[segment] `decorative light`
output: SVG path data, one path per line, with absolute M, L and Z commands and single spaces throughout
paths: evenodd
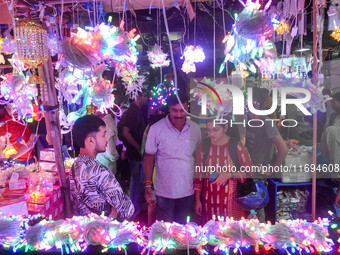
M 36 22 L 32 20 L 24 20 L 26 21 L 21 21 L 15 30 L 16 38 L 16 51 L 18 55 L 19 60 L 29 68 L 35 68 L 39 65 L 45 63 L 48 59 L 49 55 L 48 51 L 47 34 L 47 30 L 43 28 L 43 26 Z
M 159 45 L 156 44 L 152 49 L 152 50 L 147 53 L 149 61 L 151 62 L 151 67 L 153 68 L 169 66 L 170 62 L 170 60 L 167 60 L 168 54 L 164 53 Z
M 200 46 L 196 46 L 190 45 L 185 47 L 182 58 L 184 57 L 185 60 L 182 67 L 182 71 L 186 73 L 195 72 L 196 72 L 196 67 L 194 63 L 201 62 L 205 59 L 205 55 L 202 47 Z
M 333 30 L 330 36 L 334 38 L 335 40 L 340 41 L 340 28 Z
M 290 27 L 288 23 L 286 23 L 284 19 L 282 19 L 279 24 L 275 27 L 275 32 L 276 30 L 277 34 L 282 35 L 285 33 L 289 33 L 290 31 Z

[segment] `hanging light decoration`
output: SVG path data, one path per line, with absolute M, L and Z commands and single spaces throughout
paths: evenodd
M 275 31 L 276 31 L 278 35 L 283 35 L 285 33 L 289 33 L 290 31 L 290 27 L 288 23 L 284 21 L 286 20 L 282 19 L 279 24 L 275 27 Z
M 340 41 L 340 28 L 333 30 L 330 36 L 334 38 L 335 40 Z
M 49 56 L 48 50 L 47 35 L 47 30 L 43 26 L 36 22 L 32 20 L 24 20 L 26 21 L 21 21 L 15 30 L 16 38 L 16 51 L 18 55 L 19 60 L 25 65 L 25 67 L 31 68 L 35 68 L 40 65 L 45 63 Z

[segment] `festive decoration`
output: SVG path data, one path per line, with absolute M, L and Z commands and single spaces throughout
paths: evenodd
M 151 63 L 151 67 L 155 69 L 156 68 L 160 67 L 164 67 L 169 66 L 170 62 L 170 60 L 167 60 L 168 54 L 164 53 L 159 45 L 155 44 L 151 51 L 148 51 L 147 55 L 149 60 Z
M 30 20 L 26 20 L 20 22 L 18 26 L 17 25 L 15 31 L 16 37 L 16 44 L 17 48 L 16 51 L 18 55 L 20 61 L 26 65 L 27 67 L 34 68 L 46 62 L 49 56 L 47 42 L 47 31 L 43 27 L 43 26 L 34 21 Z
M 18 118 L 31 118 L 33 114 L 33 109 L 32 100 L 36 100 L 38 93 L 36 86 L 32 85 L 27 82 L 25 77 L 21 73 L 14 75 L 10 73 L 2 77 L 4 79 L 1 83 L 1 94 L 9 100 L 13 101 L 12 106 L 12 112 L 16 112 L 19 114 Z
M 269 17 L 266 12 L 271 2 L 270 0 L 263 11 L 259 9 L 261 6 L 258 1 L 254 3 L 248 0 L 244 9 L 239 15 L 235 15 L 235 23 L 232 27 L 232 31 L 224 38 L 223 43 L 225 43 L 225 52 L 226 56 L 224 62 L 220 68 L 220 74 L 225 68 L 225 66 L 228 61 L 235 63 L 236 66 L 242 66 L 245 71 L 247 69 L 254 74 L 257 70 L 257 66 L 261 72 L 268 72 L 274 67 L 274 63 L 276 56 L 276 47 L 270 39 L 271 35 L 273 32 L 273 25 Z
M 105 60 L 112 60 L 115 66 L 117 73 L 122 77 L 124 81 L 131 81 L 138 76 L 136 68 L 137 57 L 138 53 L 135 46 L 139 36 L 135 36 L 136 29 L 132 29 L 129 33 L 123 31 L 124 23 L 121 23 L 120 27 L 109 26 L 102 23 L 90 31 L 86 31 L 78 27 L 78 32 L 74 36 L 63 41 L 63 53 L 65 61 L 66 61 L 65 66 L 71 65 L 72 66 L 83 70 L 94 66 L 99 62 Z
M 333 30 L 330 36 L 335 39 L 335 40 L 340 41 L 340 29 L 338 28 L 334 30 Z
M 275 32 L 276 30 L 277 34 L 282 35 L 285 33 L 289 33 L 290 31 L 290 27 L 288 23 L 287 24 L 283 18 L 277 26 L 275 26 Z
M 195 80 L 197 86 L 193 89 L 190 92 L 197 101 L 197 105 L 202 105 L 203 96 L 206 100 L 206 105 L 210 112 L 219 115 L 223 113 L 226 114 L 232 111 L 232 93 L 228 90 L 223 82 L 217 83 L 209 79 L 203 79 L 200 81 Z
M 160 221 L 154 223 L 151 227 L 150 231 L 147 235 L 149 245 L 145 248 L 154 250 L 156 252 L 160 251 L 162 252 L 166 249 L 174 249 L 183 250 L 188 249 L 195 248 L 201 253 L 203 252 L 202 245 L 203 236 L 203 232 L 200 227 L 193 223 L 188 223 L 184 226 L 174 222 L 174 223 Z
M 143 83 L 145 82 L 146 77 L 144 76 L 140 76 L 137 78 L 132 82 L 125 82 L 123 83 L 126 89 L 126 95 L 130 95 L 132 99 L 136 99 L 138 93 L 142 92 L 143 87 Z
M 149 230 L 144 227 L 142 233 L 139 229 L 139 225 L 133 222 L 126 222 L 120 223 L 102 215 L 91 214 L 84 216 L 75 216 L 71 219 L 55 221 L 44 219 L 33 226 L 28 223 L 37 218 L 36 216 L 26 219 L 19 216 L 10 218 L 2 217 L 0 221 L 0 243 L 15 250 L 24 248 L 26 252 L 33 250 L 48 250 L 54 247 L 69 252 L 85 251 L 89 245 L 99 245 L 104 248 L 101 252 L 105 252 L 109 249 L 126 249 L 128 244 L 135 243 L 144 248 L 140 254 L 144 254 L 148 250 L 155 254 L 159 251 L 163 252 L 167 249 L 197 249 L 200 254 L 205 254 L 204 245 L 209 244 L 215 247 L 213 251 L 222 250 L 228 253 L 231 248 L 236 254 L 238 249 L 253 246 L 258 253 L 260 245 L 267 250 L 274 249 L 287 249 L 310 252 L 330 252 L 334 243 L 328 236 L 329 219 L 324 219 L 309 223 L 303 220 L 281 221 L 275 225 L 262 223 L 257 220 L 245 220 L 235 221 L 231 218 L 221 219 L 219 221 L 211 220 L 201 228 L 192 222 L 185 225 L 160 221 L 153 224 Z M 22 234 L 19 229 L 22 224 L 26 231 Z
M 113 88 L 113 84 L 109 81 L 102 79 L 101 79 L 93 86 L 91 95 L 91 99 L 93 103 L 98 109 L 100 111 L 106 111 L 106 108 L 112 108 L 114 100 L 114 95 L 112 94 Z
M 195 63 L 199 62 L 203 62 L 204 58 L 205 60 L 205 55 L 201 46 L 194 46 L 190 45 L 185 47 L 182 58 L 184 57 L 185 60 L 182 66 L 182 71 L 186 73 L 195 72 L 196 72 L 196 68 Z
M 48 193 L 52 191 L 53 187 L 54 179 L 52 174 L 47 172 L 41 171 L 38 173 L 31 173 L 30 178 L 28 190 L 28 201 L 32 203 L 44 203 L 44 200 Z
M 274 88 L 272 87 L 281 88 L 304 88 L 308 90 L 311 94 L 311 98 L 308 102 L 304 103 L 305 107 L 310 108 L 310 112 L 313 114 L 317 113 L 317 111 L 324 112 L 326 112 L 326 102 L 330 99 L 328 95 L 323 95 L 322 92 L 322 87 L 318 85 L 314 85 L 310 79 L 292 79 L 284 78 L 279 80 L 278 80 L 270 85 L 269 89 Z M 296 93 L 292 92 L 288 94 L 298 97 L 296 98 L 298 98 L 302 96 L 304 97 L 305 96 L 300 93 Z
M 150 99 L 151 103 L 151 108 L 154 109 L 158 109 L 162 107 L 167 105 L 167 103 L 166 101 L 168 96 L 175 94 L 176 94 L 176 89 L 174 85 L 173 81 L 167 82 L 168 81 L 163 81 L 165 82 L 158 85 L 151 90 L 151 95 Z
M 8 37 L 2 38 L 1 36 L 0 39 L 0 53 L 9 54 L 10 54 L 14 53 L 15 49 L 15 41 L 12 39 Z

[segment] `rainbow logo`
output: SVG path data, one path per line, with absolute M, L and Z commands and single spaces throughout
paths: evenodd
M 220 97 L 216 90 L 212 86 L 200 81 L 196 83 L 198 84 L 197 88 L 204 91 L 205 92 L 211 97 L 215 104 L 216 106 L 217 104 L 216 99 L 214 97 L 212 93 L 213 92 L 217 97 L 221 105 L 222 105 L 222 102 Z M 212 92 L 208 91 L 211 90 Z

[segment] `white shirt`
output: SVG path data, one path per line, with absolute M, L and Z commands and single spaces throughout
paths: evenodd
M 145 152 L 149 154 L 155 154 L 156 162 L 156 170 L 154 187 L 156 195 L 167 198 L 176 199 L 186 197 L 194 194 L 193 184 L 194 170 L 194 159 L 193 155 L 201 140 L 201 132 L 199 126 L 188 118 L 181 132 L 173 126 L 169 120 L 169 116 L 167 116 L 150 127 L 146 143 Z

